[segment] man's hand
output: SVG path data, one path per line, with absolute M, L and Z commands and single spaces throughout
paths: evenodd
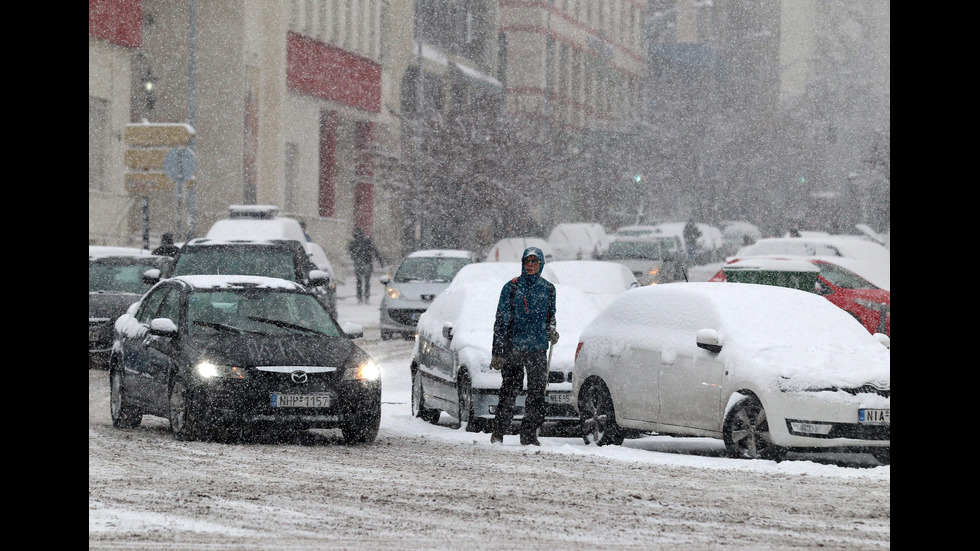
M 493 356 L 491 360 L 490 367 L 493 370 L 501 370 L 503 366 L 504 362 L 504 358 L 500 356 Z
M 554 327 L 548 327 L 548 333 L 549 339 L 552 344 L 556 344 L 559 339 L 559 334 Z

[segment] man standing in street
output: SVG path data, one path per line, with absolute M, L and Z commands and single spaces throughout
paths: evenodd
M 556 327 L 556 301 L 554 285 L 539 276 L 545 260 L 543 252 L 538 247 L 528 247 L 522 254 L 522 274 L 503 286 L 496 311 L 492 349 L 491 368 L 502 372 L 502 383 L 490 443 L 503 443 L 503 437 L 513 420 L 515 400 L 523 386 L 525 371 L 527 376 L 527 392 L 525 402 L 525 413 L 519 431 L 521 445 L 541 445 L 536 435 L 544 420 L 546 390 L 548 379 L 547 352 L 550 344 L 557 343 L 559 337 Z
M 365 235 L 361 227 L 355 227 L 353 231 L 353 238 L 348 245 L 348 252 L 354 266 L 358 304 L 364 304 L 368 302 L 370 295 L 370 281 L 373 265 L 373 259 L 376 257 L 380 265 L 384 265 L 383 259 L 371 239 Z

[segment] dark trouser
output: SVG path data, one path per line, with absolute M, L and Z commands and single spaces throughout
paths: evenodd
M 370 296 L 370 280 L 372 273 L 371 267 L 356 266 L 355 269 L 357 299 L 359 303 L 367 302 Z
M 498 405 L 494 422 L 494 432 L 501 435 L 506 434 L 514 415 L 515 398 L 521 392 L 526 369 L 528 386 L 525 402 L 525 413 L 520 428 L 520 435 L 527 437 L 535 436 L 544 420 L 545 400 L 548 377 L 547 368 L 547 351 L 513 351 L 502 369 L 502 384 L 500 389 Z

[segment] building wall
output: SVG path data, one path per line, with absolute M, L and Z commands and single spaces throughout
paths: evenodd
M 123 161 L 125 147 L 121 139 L 124 126 L 129 123 L 131 66 L 130 59 L 135 48 L 139 46 L 140 3 L 130 0 L 100 1 L 91 0 L 90 6 L 88 52 L 89 66 L 89 93 L 90 111 L 89 163 L 90 167 L 89 194 L 89 244 L 117 244 L 125 238 L 128 228 L 128 213 L 136 199 L 123 191 L 124 172 Z

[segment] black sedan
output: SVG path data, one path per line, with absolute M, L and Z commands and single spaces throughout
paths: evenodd
M 143 273 L 149 269 L 157 269 L 165 273 L 172 267 L 174 259 L 168 256 L 152 255 L 145 250 L 133 248 L 89 246 L 89 368 L 107 369 L 110 352 L 114 337 L 113 325 L 118 317 L 126 312 L 129 306 L 137 301 L 153 286 L 142 281 Z
M 364 334 L 357 324 L 345 324 L 346 332 L 340 328 L 317 297 L 298 283 L 276 278 L 239 275 L 228 276 L 202 275 L 173 277 L 157 284 L 116 323 L 116 338 L 110 360 L 110 406 L 113 423 L 117 428 L 135 428 L 146 414 L 167 418 L 178 441 L 263 430 L 325 428 L 340 428 L 347 443 L 373 442 L 380 426 L 381 382 L 379 369 L 370 356 L 350 340 Z

